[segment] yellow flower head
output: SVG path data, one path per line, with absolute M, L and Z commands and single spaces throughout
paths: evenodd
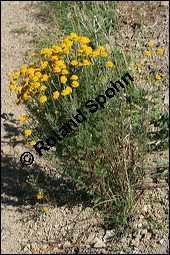
M 45 75 L 42 76 L 41 81 L 47 81 L 49 76 L 45 74 Z
M 48 88 L 47 87 L 43 85 L 43 86 L 40 87 L 40 90 L 44 90 Z
M 77 80 L 78 78 L 78 76 L 74 75 L 73 75 L 69 78 L 72 80 Z
M 58 91 L 54 91 L 56 92 L 53 92 L 53 98 L 56 99 L 59 97 L 60 93 Z
M 23 117 L 19 117 L 21 118 L 17 121 L 21 123 L 22 122 L 28 119 L 28 116 L 26 115 L 21 116 Z
M 56 114 L 60 112 L 56 110 L 54 113 L 56 113 Z
M 160 48 L 158 48 L 158 50 L 157 48 L 155 52 L 158 53 L 163 53 L 163 50 Z
M 31 135 L 32 131 L 28 129 L 27 128 L 24 132 L 24 136 L 28 136 Z
M 45 103 L 43 102 L 47 101 L 47 97 L 45 96 L 41 96 L 39 101 L 41 102 L 39 103 Z
M 43 207 L 43 211 L 48 211 L 48 207 Z
M 145 52 L 144 53 L 145 56 L 150 56 L 152 54 L 148 51 L 147 51 Z
M 36 53 L 33 53 L 28 56 L 32 57 L 36 55 Z
M 64 69 L 62 69 L 61 74 L 64 74 L 62 75 L 67 74 L 69 73 L 68 70 Z
M 102 46 L 98 46 L 96 49 L 96 50 L 105 51 L 105 48 Z
M 113 62 L 109 61 L 108 62 L 107 61 L 105 65 L 108 67 L 112 67 L 114 65 Z
M 140 67 L 141 66 L 140 63 L 135 63 L 136 68 L 137 67 Z
M 72 92 L 72 88 L 70 87 L 66 87 L 66 89 L 64 89 L 61 93 L 61 95 L 65 96 L 66 95 L 71 93 Z
M 61 76 L 60 79 L 61 84 L 62 83 L 66 83 L 67 81 L 67 77 L 65 76 Z
M 75 60 L 73 60 L 69 63 L 71 63 L 71 65 L 77 65 L 79 63 Z
M 32 146 L 36 144 L 36 142 L 35 141 L 31 141 L 30 144 Z
M 146 47 L 150 47 L 154 45 L 154 43 L 148 43 L 147 42 Z
M 41 193 L 37 193 L 39 194 L 36 194 L 36 198 L 38 199 L 42 199 L 43 195 Z
M 85 59 L 84 59 L 82 63 L 84 65 L 90 65 L 91 62 L 89 60 Z
M 157 75 L 156 74 L 155 79 L 156 79 L 160 80 L 161 78 L 161 76 Z
M 78 87 L 79 86 L 79 82 L 75 81 L 73 81 L 71 85 L 73 86 L 71 87 Z
M 22 183 L 21 185 L 23 189 L 24 188 L 26 187 L 26 183 Z
M 101 57 L 105 57 L 109 55 L 105 52 L 101 52 L 100 55 Z

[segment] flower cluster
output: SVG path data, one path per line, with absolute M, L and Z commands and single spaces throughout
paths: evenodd
M 37 53 L 33 53 L 29 56 L 32 57 L 38 55 L 43 59 L 35 63 L 29 63 L 28 66 L 22 66 L 19 71 L 12 74 L 7 75 L 13 79 L 9 82 L 11 83 L 10 90 L 18 92 L 17 97 L 16 104 L 27 103 L 30 97 L 38 97 L 40 103 L 45 103 L 48 99 L 44 94 L 41 96 L 42 91 L 48 90 L 47 81 L 52 83 L 55 76 L 59 76 L 59 80 L 60 84 L 65 84 L 69 82 L 69 80 L 77 80 L 78 76 L 73 74 L 68 81 L 68 79 L 66 75 L 69 74 L 69 67 L 64 60 L 64 55 L 69 55 L 70 59 L 70 66 L 74 66 L 79 67 L 87 66 L 91 64 L 91 58 L 99 56 L 101 57 L 105 57 L 108 55 L 105 51 L 105 49 L 103 46 L 99 46 L 94 50 L 86 44 L 90 42 L 89 38 L 85 37 L 80 37 L 75 34 L 76 33 L 72 33 L 64 39 L 61 40 L 61 46 L 54 45 L 50 48 L 45 48 L 41 50 Z M 50 94 L 53 99 L 57 99 L 61 95 L 65 96 L 72 92 L 72 88 L 71 87 L 75 88 L 79 86 L 79 81 L 74 81 L 61 91 L 54 91 Z M 75 54 L 73 57 L 71 48 L 76 41 L 78 43 L 77 56 Z M 113 67 L 113 62 L 109 61 L 105 63 L 107 67 Z M 19 79 L 22 79 L 20 83 L 19 83 Z M 19 85 L 16 86 L 17 82 Z
M 60 41 L 60 45 L 54 45 L 50 48 L 45 48 L 36 53 L 33 53 L 29 56 L 35 58 L 34 62 L 30 62 L 27 66 L 21 66 L 20 70 L 12 74 L 7 75 L 12 78 L 10 82 L 10 90 L 17 92 L 17 97 L 16 104 L 18 105 L 22 103 L 27 104 L 28 102 L 34 105 L 38 104 L 39 105 L 48 103 L 49 100 L 58 100 L 62 96 L 66 96 L 73 92 L 73 90 L 80 86 L 79 77 L 78 73 L 80 73 L 80 68 L 88 68 L 88 66 L 93 66 L 94 62 L 93 58 L 97 58 L 99 57 L 103 58 L 108 56 L 108 55 L 103 46 L 98 46 L 94 51 L 88 44 L 90 41 L 90 39 L 86 37 L 78 37 L 75 33 L 71 33 L 70 35 Z M 111 61 L 106 61 L 105 65 L 108 69 L 114 65 Z M 24 115 L 17 121 L 22 122 L 28 119 L 28 115 Z M 24 135 L 27 136 L 31 135 L 31 130 L 24 130 Z M 30 145 L 33 145 L 34 141 L 30 141 Z M 37 112 L 41 111 L 38 108 Z M 56 110 L 55 113 L 59 113 Z

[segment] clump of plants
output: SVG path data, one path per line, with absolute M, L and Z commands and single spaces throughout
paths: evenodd
M 124 83 L 124 88 L 118 86 L 119 91 L 115 92 L 114 97 L 107 98 L 103 108 L 95 99 L 104 94 L 108 87 L 111 87 L 110 81 L 114 83 L 129 71 L 121 53 L 115 48 L 108 54 L 103 46 L 93 48 L 89 45 L 90 39 L 86 37 L 79 37 L 76 33 L 72 33 L 60 41 L 60 45 L 54 45 L 50 48 L 45 48 L 29 56 L 35 59 L 26 66 L 22 66 L 19 71 L 9 75 L 12 79 L 10 89 L 17 92 L 16 105 L 25 104 L 28 110 L 28 114 L 23 116 L 18 121 L 23 124 L 23 133 L 30 145 L 35 147 L 38 142 L 42 141 L 44 147 L 41 151 L 44 156 L 50 159 L 49 163 L 59 161 L 56 165 L 56 171 L 64 177 L 71 179 L 79 190 L 85 190 L 90 196 L 93 203 L 103 212 L 107 212 L 108 218 L 118 226 L 124 226 L 136 202 L 142 191 L 142 185 L 144 175 L 143 164 L 147 151 L 148 134 L 151 122 L 149 106 L 153 104 L 145 98 L 149 91 L 136 87 L 137 81 L 128 80 L 128 85 Z M 63 138 L 54 145 L 54 131 Z M 88 101 L 88 107 L 84 106 Z M 39 148 L 43 146 L 40 142 Z M 126 62 L 131 60 L 127 58 Z

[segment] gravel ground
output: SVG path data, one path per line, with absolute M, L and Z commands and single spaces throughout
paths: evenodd
M 1 230 L 2 245 L 1 254 L 38 254 L 77 253 L 102 254 L 117 253 L 126 254 L 130 253 L 135 254 L 149 253 L 154 254 L 168 254 L 169 233 L 168 210 L 169 210 L 168 197 L 168 182 L 165 177 L 157 183 L 154 179 L 150 179 L 150 189 L 146 189 L 144 194 L 141 200 L 135 209 L 133 222 L 129 229 L 133 228 L 133 232 L 129 231 L 118 239 L 114 238 L 111 242 L 105 242 L 106 238 L 111 235 L 111 231 L 106 229 L 101 228 L 102 219 L 94 217 L 92 208 L 83 206 L 78 204 L 71 208 L 64 206 L 60 207 L 56 205 L 51 206 L 48 211 L 41 215 L 37 215 L 34 210 L 36 205 L 32 199 L 24 196 L 24 191 L 20 184 L 25 181 L 27 175 L 38 170 L 49 174 L 49 178 L 53 178 L 54 171 L 49 167 L 49 163 L 35 156 L 35 164 L 29 167 L 23 167 L 20 163 L 20 155 L 25 151 L 32 151 L 26 145 L 22 145 L 20 131 L 17 121 L 19 117 L 26 113 L 23 107 L 14 105 L 14 94 L 9 91 L 9 80 L 5 74 L 15 72 L 20 66 L 25 64 L 27 59 L 26 56 L 34 51 L 33 46 L 29 43 L 35 34 L 41 34 L 42 29 L 47 27 L 45 23 L 38 23 L 35 17 L 40 11 L 34 6 L 35 2 L 27 1 L 2 1 L 2 62 L 1 66 L 2 70 L 2 112 L 1 110 L 2 144 L 1 150 L 2 158 L 2 186 L 1 199 L 2 206 L 1 221 L 2 225 Z M 168 87 L 168 51 L 169 41 L 168 37 L 169 33 L 168 25 L 169 15 L 169 6 L 167 1 L 120 1 L 118 4 L 118 21 L 117 28 L 119 32 L 114 34 L 110 39 L 112 45 L 116 45 L 124 52 L 130 52 L 133 47 L 141 47 L 141 53 L 144 49 L 144 43 L 153 41 L 156 46 L 164 49 L 161 62 L 153 58 L 151 62 L 151 68 L 154 68 L 153 64 L 157 62 L 157 66 L 163 76 L 162 83 L 164 91 L 160 96 L 160 102 L 163 108 L 167 107 Z M 158 157 L 168 162 L 168 157 L 167 153 L 159 153 L 151 155 L 148 161 L 153 161 Z M 142 32 L 140 30 L 142 8 L 145 8 Z M 19 34 L 10 32 L 16 29 L 24 27 L 25 31 Z M 147 222 L 149 218 L 158 222 L 154 227 Z M 13 141 L 18 142 L 15 147 L 8 143 Z M 138 55 L 135 55 L 135 61 L 138 61 Z M 161 184 L 163 188 L 158 188 Z

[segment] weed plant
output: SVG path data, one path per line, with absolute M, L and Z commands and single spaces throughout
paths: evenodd
M 128 72 L 133 77 L 128 68 L 132 61 L 129 56 L 124 57 L 115 46 L 108 54 L 104 46 L 99 44 L 100 38 L 91 26 L 97 46 L 90 45 L 90 38 L 71 33 L 60 41 L 60 45 L 56 44 L 32 54 L 33 60 L 27 66 L 23 66 L 18 72 L 8 75 L 12 77 L 10 89 L 17 92 L 16 104 L 24 103 L 28 110 L 28 114 L 21 117 L 18 122 L 23 122 L 24 135 L 32 147 L 39 141 L 43 141 L 45 146 L 49 146 L 47 151 L 42 150 L 43 155 L 49 159 L 49 163 L 55 165 L 57 172 L 73 181 L 78 190 L 84 190 L 89 194 L 94 205 L 103 213 L 105 218 L 120 228 L 124 227 L 127 223 L 135 204 L 142 192 L 142 187 L 145 174 L 143 165 L 147 154 L 151 149 L 149 142 L 151 138 L 156 139 L 151 132 L 151 126 L 168 121 L 168 115 L 161 116 L 161 112 L 157 109 L 156 95 L 148 89 L 139 87 L 136 74 L 134 81 L 125 86 L 125 90 L 119 86 L 120 91 L 115 93 L 115 97 L 107 98 L 104 109 L 98 105 L 97 111 L 93 113 L 84 107 L 86 102 L 104 94 L 107 88 L 111 86 L 110 81 L 115 82 Z M 74 32 L 80 31 L 91 34 L 90 27 L 81 22 L 81 13 L 85 8 L 93 10 L 93 16 L 98 7 L 104 6 L 97 1 L 96 7 L 92 2 L 77 1 L 74 6 L 71 2 L 64 2 L 61 7 L 61 1 L 50 1 L 51 5 L 55 5 L 55 11 L 59 8 L 66 11 L 65 16 L 70 14 L 66 12 L 73 9 L 77 4 L 82 11 L 71 16 L 74 23 L 74 15 L 77 15 Z M 78 114 L 78 108 L 87 119 L 76 126 L 72 125 L 72 130 L 69 134 L 66 130 L 62 132 L 63 139 L 54 146 L 45 143 L 49 137 L 54 137 L 52 130 L 57 131 Z M 110 27 L 106 24 L 104 30 L 98 29 L 103 34 L 106 28 L 108 36 Z M 165 136 L 162 145 L 167 144 L 167 133 L 163 131 Z M 64 33 L 73 29 L 69 25 L 65 27 Z M 136 73 L 141 64 L 135 63 Z M 159 131 L 169 128 L 164 124 Z M 152 101 L 146 98 L 152 93 Z M 88 27 L 89 31 L 82 30 L 82 24 L 84 29 Z M 107 2 L 104 9 L 107 13 Z M 64 17 L 63 12 L 58 13 Z M 105 18 L 105 23 L 110 22 Z M 66 10 L 62 7 L 66 4 Z M 63 20 L 62 26 L 66 25 Z M 155 79 L 159 80 L 158 74 Z

